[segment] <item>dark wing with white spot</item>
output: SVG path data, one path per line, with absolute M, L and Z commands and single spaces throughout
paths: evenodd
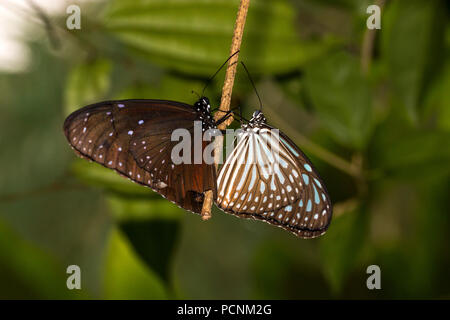
M 220 170 L 218 180 L 218 196 L 216 202 L 219 207 L 229 213 L 242 217 L 258 219 L 284 228 L 303 238 L 311 238 L 324 234 L 331 220 L 332 210 L 331 203 L 323 182 L 307 157 L 285 134 L 267 125 L 262 125 L 257 128 L 248 128 L 241 135 L 235 148 Z
M 201 212 L 205 190 L 216 190 L 216 172 L 214 166 L 205 164 L 173 164 L 171 157 L 172 148 L 179 142 L 170 140 L 174 129 L 186 129 L 193 135 L 194 121 L 198 120 L 198 115 L 190 105 L 172 101 L 158 100 L 123 100 L 102 102 L 85 107 L 72 113 L 66 120 L 64 124 L 64 132 L 71 145 L 80 156 L 94 161 L 114 170 L 140 184 L 148 186 L 168 199 L 183 208 L 197 213 Z

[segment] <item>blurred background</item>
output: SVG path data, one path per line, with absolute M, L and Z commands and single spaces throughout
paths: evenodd
M 311 158 L 327 186 L 334 205 L 334 218 L 327 233 L 318 239 L 302 240 L 283 230 L 262 222 L 239 219 L 214 209 L 212 219 L 204 223 L 200 217 L 177 208 L 147 188 L 132 183 L 97 164 L 77 159 L 63 136 L 62 125 L 67 114 L 85 105 L 107 99 L 156 98 L 193 103 L 206 81 L 228 57 L 238 0 L 123 0 L 97 1 L 3 0 L 0 9 L 0 298 L 238 299 L 383 298 L 450 298 L 449 202 L 450 150 L 450 48 L 449 3 L 445 1 L 401 0 L 251 0 L 240 57 L 245 62 L 255 81 L 269 123 L 285 132 Z M 239 66 L 231 106 L 242 106 L 247 119 L 259 103 L 243 69 Z M 74 264 L 80 266 L 82 291 L 66 289 L 66 267 Z M 381 6 L 381 30 L 369 31 L 366 26 L 368 5 Z M 367 290 L 367 266 L 378 265 L 381 269 L 381 290 Z M 205 92 L 214 106 L 218 106 L 224 75 L 222 70 Z M 65 12 L 71 3 L 81 9 L 81 29 L 68 30 L 65 22 L 74 11 Z

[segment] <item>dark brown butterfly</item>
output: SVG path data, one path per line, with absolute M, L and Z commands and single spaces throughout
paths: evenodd
M 247 124 L 242 124 L 242 131 L 238 137 L 238 143 L 220 170 L 218 180 L 218 196 L 216 200 L 217 206 L 226 212 L 241 217 L 261 220 L 281 227 L 292 232 L 302 238 L 312 238 L 322 235 L 327 229 L 331 220 L 332 212 L 331 202 L 324 184 L 308 158 L 287 136 L 280 131 L 268 125 L 264 116 L 261 111 L 255 111 L 253 116 Z
M 181 207 L 200 214 L 204 199 L 204 193 L 208 190 L 213 190 L 215 199 L 216 193 L 216 170 L 214 164 L 207 164 L 203 161 L 199 164 L 173 164 L 171 157 L 171 151 L 178 141 L 170 141 L 173 130 L 183 128 L 189 130 L 193 136 L 194 121 L 201 121 L 203 130 L 213 128 L 227 117 L 215 122 L 211 115 L 209 100 L 205 97 L 201 97 L 193 106 L 180 102 L 161 100 L 123 100 L 102 102 L 87 106 L 74 112 L 65 120 L 64 129 L 65 134 L 70 144 L 81 157 L 89 159 L 112 169 L 138 183 L 147 186 Z M 203 143 L 202 150 L 206 147 Z

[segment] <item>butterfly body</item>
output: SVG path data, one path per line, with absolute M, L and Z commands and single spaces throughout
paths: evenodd
M 204 163 L 196 164 L 173 164 L 171 156 L 172 148 L 179 141 L 172 141 L 171 136 L 173 131 L 180 128 L 188 130 L 193 136 L 194 126 L 194 121 L 201 121 L 203 131 L 216 127 L 215 123 L 211 115 L 209 101 L 206 97 L 202 97 L 193 105 L 173 101 L 161 100 L 128 100 L 106 101 L 87 106 L 76 111 L 67 117 L 64 124 L 64 132 L 69 142 L 78 155 L 112 169 L 135 182 L 149 187 L 177 205 L 192 212 L 200 213 L 203 204 L 204 194 L 207 190 L 216 190 L 216 174 L 215 167 Z
M 264 116 L 261 111 L 256 111 L 248 123 L 242 125 L 242 131 L 238 136 L 238 143 L 220 170 L 218 180 L 218 195 L 216 203 L 225 212 L 241 217 L 261 220 L 281 227 L 292 232 L 301 238 L 311 238 L 319 236 L 325 232 L 331 220 L 332 209 L 330 200 L 323 182 L 307 157 L 286 135 L 277 129 L 267 124 Z

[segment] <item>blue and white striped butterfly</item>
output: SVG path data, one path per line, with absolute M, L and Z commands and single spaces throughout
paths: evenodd
M 241 217 L 261 220 L 281 227 L 292 232 L 302 238 L 313 238 L 322 235 L 327 229 L 331 221 L 332 211 L 331 202 L 323 182 L 306 156 L 285 134 L 267 124 L 262 111 L 255 111 L 248 123 L 242 125 L 242 130 L 238 136 L 238 143 L 220 170 L 218 180 L 218 187 L 216 203 L 225 212 Z

